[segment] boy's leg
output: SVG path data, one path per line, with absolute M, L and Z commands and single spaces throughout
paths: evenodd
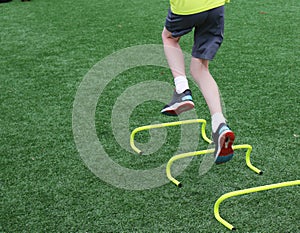
M 164 46 L 164 51 L 170 68 L 173 76 L 174 77 L 175 89 L 171 102 L 162 109 L 161 113 L 168 115 L 176 116 L 183 112 L 194 108 L 194 104 L 192 100 L 191 92 L 189 89 L 188 81 L 186 77 L 185 69 L 184 56 L 180 47 L 179 43 L 180 37 L 174 38 L 171 33 L 164 27 L 162 34 L 162 38 Z
M 223 116 L 218 86 L 209 71 L 209 60 L 212 60 L 216 54 L 223 40 L 224 26 L 224 6 L 223 6 L 206 11 L 207 15 L 206 20 L 196 25 L 194 33 L 194 44 L 192 54 L 192 58 L 190 66 L 190 70 L 192 75 L 203 95 L 209 108 L 212 120 L 213 139 L 215 146 L 215 150 L 214 154 L 216 163 L 221 163 L 229 161 L 233 155 L 232 145 L 235 137 L 234 134 L 227 125 L 225 117 Z

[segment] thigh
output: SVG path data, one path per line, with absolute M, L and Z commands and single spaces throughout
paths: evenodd
M 184 35 L 192 31 L 195 26 L 200 23 L 204 22 L 207 16 L 207 12 L 202 12 L 197 14 L 189 15 L 179 15 L 175 14 L 169 9 L 165 24 L 166 29 L 171 32 L 173 37 L 179 37 Z
M 224 6 L 220 6 L 222 7 L 215 8 L 208 11 L 207 17 L 204 23 L 200 23 L 195 26 L 194 39 L 194 44 L 192 54 L 193 57 L 209 60 L 212 60 L 216 54 L 223 41 L 224 27 Z

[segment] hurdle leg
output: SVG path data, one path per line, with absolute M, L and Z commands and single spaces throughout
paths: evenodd
M 263 171 L 259 169 L 252 165 L 250 158 L 250 157 L 252 150 L 252 146 L 247 144 L 242 144 L 244 145 L 235 145 L 231 148 L 233 148 L 233 150 L 242 149 L 247 149 L 246 154 L 246 163 L 249 168 L 256 173 L 260 175 L 264 174 L 263 173 Z

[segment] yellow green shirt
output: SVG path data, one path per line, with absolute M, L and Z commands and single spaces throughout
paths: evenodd
M 223 5 L 226 3 L 224 2 L 229 2 L 229 0 L 170 0 L 170 4 L 171 10 L 174 14 L 183 15 L 188 15 L 197 13 L 212 9 Z

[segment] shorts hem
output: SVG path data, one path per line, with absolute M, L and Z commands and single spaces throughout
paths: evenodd
M 212 61 L 214 58 L 214 57 L 205 56 L 202 54 L 198 54 L 192 53 L 192 55 L 191 53 L 192 57 L 200 59 Z

